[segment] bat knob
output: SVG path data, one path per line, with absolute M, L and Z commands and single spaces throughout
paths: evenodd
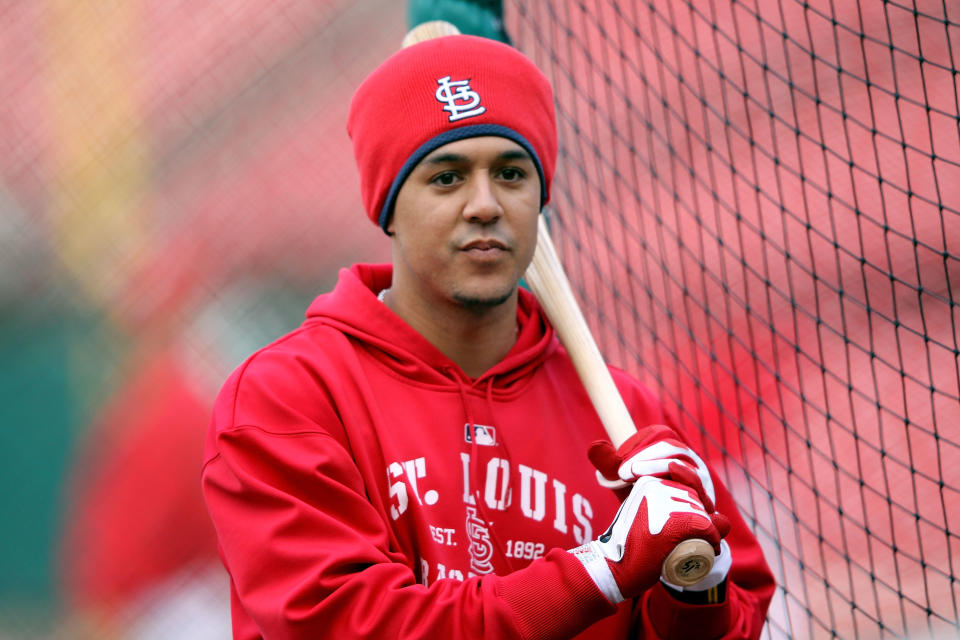
M 409 31 L 402 41 L 401 48 L 405 48 L 417 43 L 436 38 L 451 35 L 457 35 L 461 33 L 456 26 L 449 22 L 441 20 L 434 20 L 419 24 Z
M 712 545 L 704 539 L 695 538 L 679 543 L 664 561 L 662 574 L 665 579 L 672 584 L 685 587 L 694 584 L 702 579 L 709 573 L 713 566 L 715 556 Z

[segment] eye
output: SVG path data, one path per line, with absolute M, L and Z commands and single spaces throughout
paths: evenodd
M 460 179 L 457 173 L 450 171 L 446 171 L 436 175 L 431 179 L 431 183 L 441 186 L 453 186 Z
M 509 182 L 515 182 L 523 179 L 527 175 L 524 171 L 515 167 L 506 167 L 500 170 L 500 178 Z

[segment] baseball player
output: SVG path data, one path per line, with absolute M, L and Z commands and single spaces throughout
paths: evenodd
M 544 75 L 523 55 L 505 44 L 470 36 L 448 36 L 404 48 L 371 73 L 353 97 L 348 121 L 367 215 L 391 238 L 392 265 L 356 265 L 341 271 L 335 289 L 312 302 L 301 327 L 256 353 L 232 374 L 218 397 L 207 441 L 201 484 L 231 583 L 233 629 L 235 638 L 757 638 L 775 585 L 760 548 L 724 486 L 674 428 L 654 394 L 619 369 L 611 372 L 640 431 L 614 451 L 568 357 L 532 295 L 517 286 L 535 250 L 537 215 L 548 200 L 558 149 L 552 90 Z M 708 540 L 716 555 L 713 570 L 699 583 L 684 588 L 661 579 L 661 564 L 677 543 L 692 537 Z

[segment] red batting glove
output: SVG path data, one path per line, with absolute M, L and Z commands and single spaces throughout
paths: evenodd
M 691 538 L 703 538 L 713 545 L 715 553 L 721 553 L 721 540 L 729 530 L 729 522 L 722 516 L 711 517 L 689 487 L 667 480 L 646 476 L 636 480 L 609 528 L 598 539 L 569 551 L 580 560 L 599 589 L 614 604 L 639 595 L 654 585 L 660 578 L 664 561 L 678 543 Z
M 596 441 L 589 447 L 588 456 L 597 469 L 597 476 L 600 484 L 615 490 L 627 487 L 641 477 L 652 476 L 675 481 L 694 489 L 708 513 L 714 513 L 716 496 L 712 480 L 704 461 L 680 439 L 675 430 L 665 425 L 653 425 L 642 430 L 632 436 L 616 449 L 607 441 Z

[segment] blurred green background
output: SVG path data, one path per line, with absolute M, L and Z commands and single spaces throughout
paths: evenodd
M 398 45 L 406 29 L 405 4 L 385 1 L 246 0 L 239 2 L 39 0 L 0 4 L 0 419 L 0 532 L 0 637 L 228 637 L 226 584 L 198 490 L 200 453 L 212 398 L 230 370 L 252 351 L 297 325 L 309 300 L 332 285 L 338 267 L 355 260 L 385 260 L 389 249 L 381 233 L 363 217 L 344 119 L 350 96 L 362 77 Z

